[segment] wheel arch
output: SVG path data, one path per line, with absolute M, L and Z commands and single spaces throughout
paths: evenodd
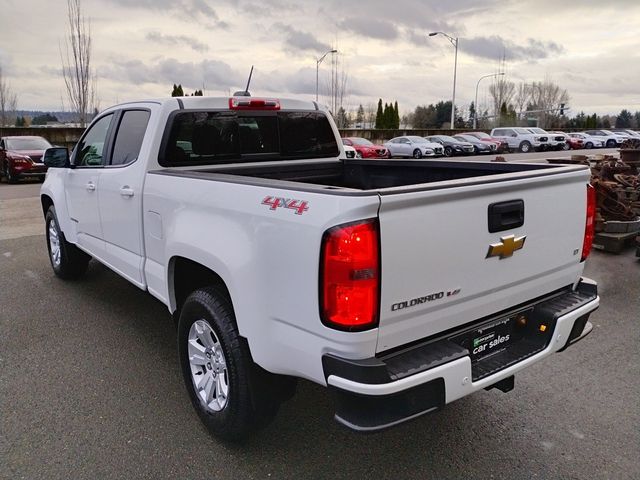
M 199 288 L 211 286 L 215 287 L 219 292 L 227 297 L 233 306 L 230 291 L 224 279 L 217 272 L 201 263 L 183 256 L 175 255 L 169 260 L 168 271 L 168 280 L 170 308 L 173 314 L 179 311 L 189 294 Z
M 55 204 L 53 200 L 50 196 L 46 194 L 42 194 L 40 197 L 43 214 L 43 216 L 46 216 L 48 209 Z

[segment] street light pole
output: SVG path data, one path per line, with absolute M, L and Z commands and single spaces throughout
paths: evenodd
M 318 95 L 319 75 L 319 66 L 320 64 L 328 54 L 333 53 L 337 53 L 337 49 L 332 49 L 323 54 L 320 58 L 317 59 L 316 72 L 316 93 L 315 97 L 317 103 L 318 100 Z
M 457 68 L 458 40 L 459 41 L 458 37 L 453 37 L 443 32 L 432 32 L 427 35 L 434 36 L 440 34 L 446 37 L 455 48 L 454 67 L 453 87 L 451 116 L 450 129 L 455 129 L 455 96 L 456 90 Z
M 501 73 L 489 74 L 485 75 L 479 78 L 479 79 L 476 86 L 475 97 L 474 107 L 475 111 L 474 110 L 473 129 L 475 130 L 477 126 L 477 111 L 478 107 L 477 103 L 478 93 L 478 89 L 480 81 L 485 78 L 492 77 L 500 76 L 504 75 L 504 72 L 499 72 Z

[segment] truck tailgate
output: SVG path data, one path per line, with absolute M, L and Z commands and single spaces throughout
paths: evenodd
M 558 173 L 531 178 L 506 178 L 498 182 L 440 188 L 433 183 L 429 190 L 398 194 L 382 195 L 379 215 L 381 242 L 381 284 L 380 317 L 377 352 L 388 350 L 468 323 L 538 297 L 576 282 L 584 266 L 580 261 L 585 227 L 587 170 Z M 514 219 L 511 212 L 498 220 L 501 231 L 489 232 L 489 206 L 493 204 L 517 206 L 519 199 L 524 203 L 524 222 L 522 226 L 505 228 Z M 523 240 L 522 248 L 508 252 Z M 493 252 L 497 256 L 488 256 L 493 243 Z

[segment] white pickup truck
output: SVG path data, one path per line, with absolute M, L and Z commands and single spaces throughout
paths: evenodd
M 180 365 L 191 401 L 208 429 L 222 439 L 238 439 L 267 424 L 301 378 L 326 386 L 335 393 L 336 419 L 354 430 L 366 431 L 382 429 L 435 410 L 481 389 L 511 390 L 515 373 L 579 340 L 593 329 L 587 317 L 600 304 L 595 282 L 580 277 L 592 242 L 595 205 L 587 167 L 479 162 L 345 159 L 337 129 L 327 111 L 314 102 L 246 97 L 218 98 L 189 97 L 127 103 L 107 109 L 92 122 L 70 155 L 65 148 L 47 149 L 44 162 L 50 167 L 41 191 L 49 256 L 55 274 L 64 279 L 80 277 L 92 257 L 164 303 L 177 322 Z

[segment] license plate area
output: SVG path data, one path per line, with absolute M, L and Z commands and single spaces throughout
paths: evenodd
M 534 308 L 530 308 L 491 320 L 470 328 L 450 338 L 451 341 L 467 349 L 472 363 L 472 380 L 475 381 L 494 373 L 522 360 L 544 349 L 548 343 L 553 327 L 552 323 L 539 317 Z

